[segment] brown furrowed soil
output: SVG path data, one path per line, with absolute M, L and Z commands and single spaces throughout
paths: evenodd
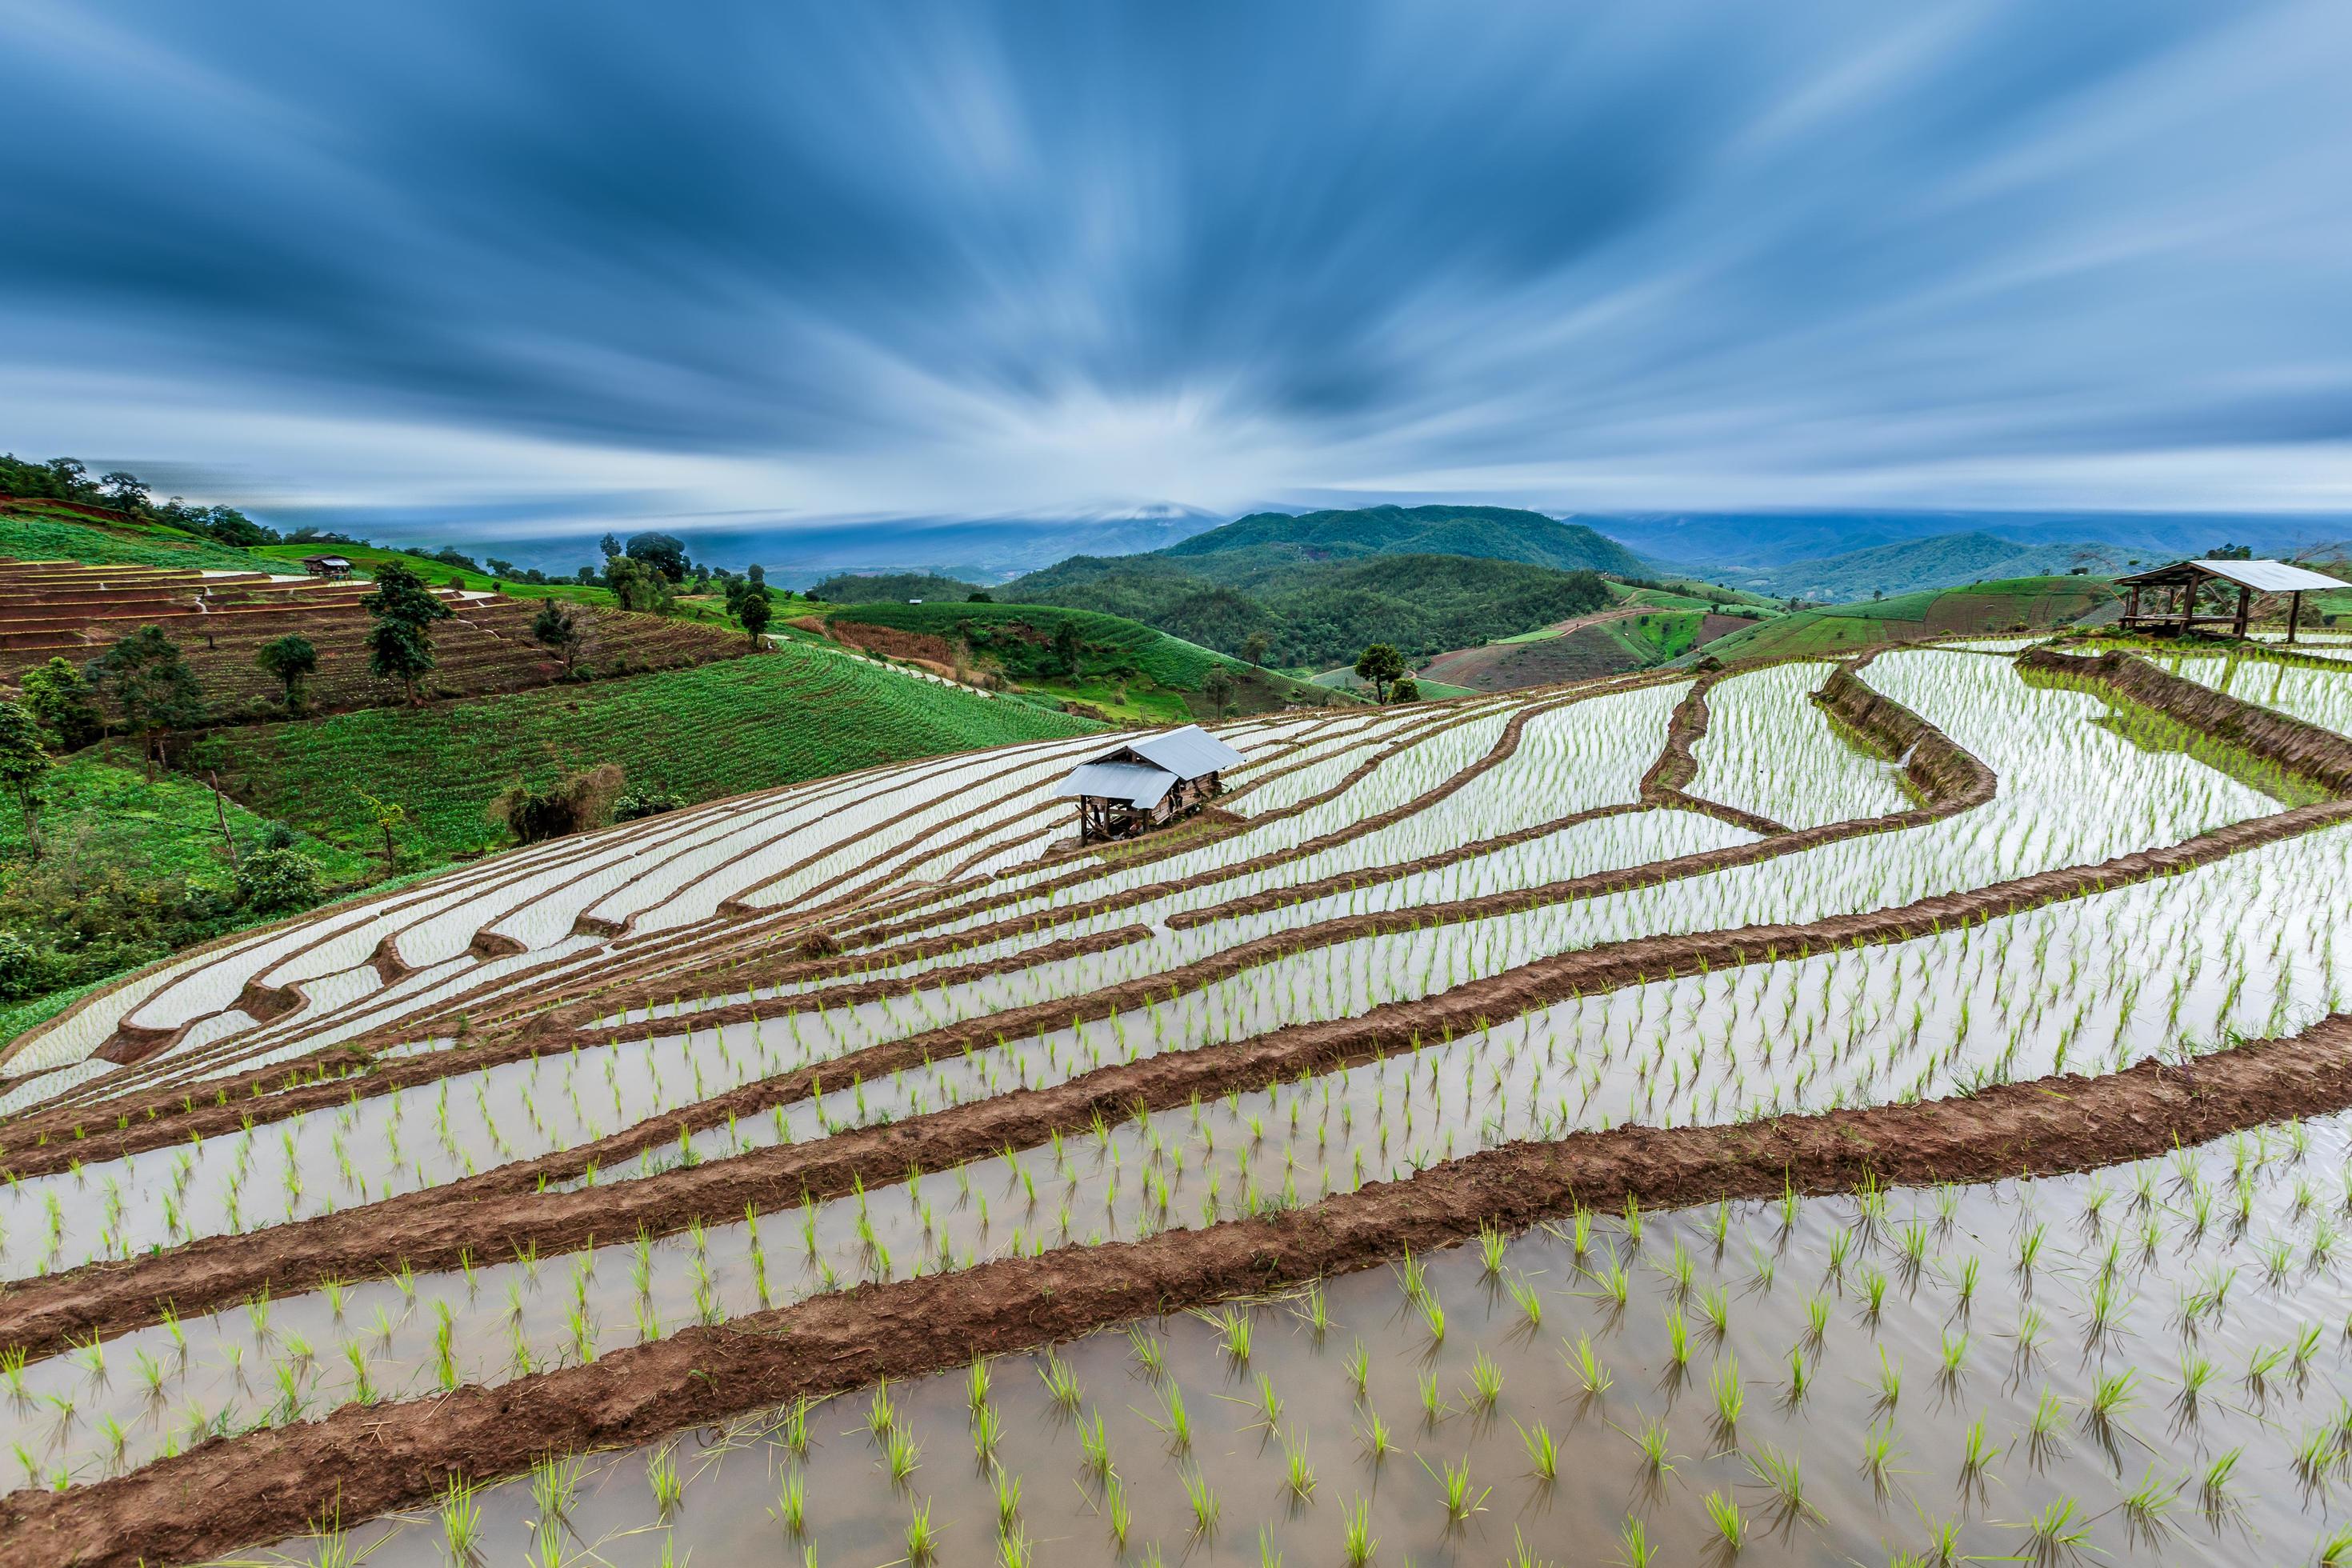
M 517 1472 L 542 1455 L 621 1447 L 780 1405 L 1070 1339 L 1126 1321 L 1279 1289 L 1465 1240 L 1484 1225 L 1516 1230 L 1586 1207 L 1615 1207 L 1629 1198 L 1651 1206 L 1847 1190 L 1867 1176 L 1890 1184 L 1984 1181 L 2097 1167 L 2352 1103 L 2352 1017 L 2337 1014 L 2292 1039 L 2251 1044 L 2179 1066 L 2149 1061 L 2101 1079 L 2062 1077 L 1990 1089 L 1969 1099 L 1780 1118 L 1740 1126 L 1664 1130 L 1630 1127 L 1496 1149 L 1271 1216 L 1047 1254 L 824 1297 L 611 1353 L 586 1364 L 409 1403 L 348 1406 L 317 1422 L 217 1439 L 121 1477 L 58 1493 L 26 1489 L 0 1500 L 0 1568 L 114 1567 L 200 1560 L 303 1531 L 329 1510 L 348 1521 L 429 1502 L 454 1476 L 475 1481 Z

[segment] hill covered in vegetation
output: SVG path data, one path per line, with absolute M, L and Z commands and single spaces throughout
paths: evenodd
M 1858 652 L 1872 647 L 1945 636 L 2049 629 L 2090 616 L 2117 602 L 2116 591 L 2102 579 L 2063 575 L 2011 579 L 1819 608 L 1806 608 L 1769 620 L 1706 646 L 1704 652 L 1725 662 L 1795 655 L 1834 656 Z
M 1777 596 L 1838 604 L 1865 599 L 1875 594 L 1902 595 L 1984 581 L 2083 574 L 2105 576 L 2125 569 L 2135 559 L 2117 547 L 2095 543 L 2022 544 L 1990 532 L 1971 531 L 1896 542 L 1764 569 L 1726 574 L 1744 586 Z
M 1122 616 L 1055 605 L 948 600 L 919 604 L 885 600 L 831 610 L 820 621 L 825 635 L 847 646 L 911 662 L 959 680 L 1001 687 L 1111 719 L 1179 723 L 1329 701 L 1332 696 L 1319 688 Z

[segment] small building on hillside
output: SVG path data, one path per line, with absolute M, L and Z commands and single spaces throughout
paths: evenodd
M 1128 742 L 1076 767 L 1056 789 L 1056 797 L 1078 801 L 1080 844 L 1127 838 L 1188 816 L 1222 792 L 1221 772 L 1244 763 L 1243 754 L 1194 724 Z
M 299 563 L 307 573 L 313 576 L 333 579 L 348 578 L 353 574 L 353 564 L 348 558 L 332 554 L 320 554 L 302 558 Z
M 2178 562 L 2154 570 L 2116 579 L 2116 586 L 2124 590 L 2127 599 L 2119 624 L 2126 629 L 2186 636 L 2195 626 L 2228 626 L 2236 637 L 2245 637 L 2253 595 L 2259 594 L 2287 598 L 2288 641 L 2294 642 L 2304 593 L 2341 589 L 2347 584 L 2332 576 L 2273 560 L 2201 559 Z M 2160 595 L 2161 609 L 2144 609 L 2144 595 Z M 2210 588 L 2217 591 L 2207 596 L 2211 613 L 2199 613 L 2199 600 Z M 2234 589 L 2235 605 L 2229 603 Z

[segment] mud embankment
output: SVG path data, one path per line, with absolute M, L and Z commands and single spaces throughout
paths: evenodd
M 123 1476 L 58 1493 L 26 1489 L 0 1500 L 0 1568 L 119 1568 L 202 1560 L 304 1531 L 331 1500 L 347 1522 L 428 1503 L 455 1476 L 476 1481 L 520 1472 L 541 1456 L 633 1445 L 773 1406 L 1073 1339 L 1111 1325 L 1379 1266 L 1406 1248 L 1424 1251 L 1463 1241 L 1488 1224 L 1512 1231 L 1585 1207 L 1655 1206 L 1849 1190 L 1865 1175 L 1889 1184 L 1969 1183 L 2095 1168 L 2352 1103 L 2352 1018 L 2338 1015 L 2288 1040 L 2251 1044 L 2177 1068 L 2150 1061 L 2103 1079 L 2057 1078 L 1992 1089 L 1971 1098 L 1712 1128 L 1624 1129 L 1503 1147 L 1278 1215 L 1013 1260 L 830 1296 L 606 1354 L 587 1364 L 398 1405 L 346 1407 L 317 1422 L 217 1439 Z

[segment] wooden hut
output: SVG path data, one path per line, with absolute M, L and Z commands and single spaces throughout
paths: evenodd
M 1056 797 L 1077 800 L 1080 844 L 1127 838 L 1188 816 L 1222 792 L 1221 771 L 1243 763 L 1243 754 L 1194 724 L 1129 741 L 1076 767 L 1056 789 Z
M 328 579 L 340 579 L 351 577 L 354 570 L 352 563 L 347 558 L 338 554 L 318 554 L 302 558 L 299 563 L 309 574 Z
M 2126 602 L 2120 624 L 2126 629 L 2186 636 L 2195 626 L 2228 626 L 2235 637 L 2245 637 L 2253 595 L 2284 595 L 2289 601 L 2287 642 L 2294 642 L 2304 593 L 2340 589 L 2347 584 L 2325 574 L 2273 560 L 2201 560 L 2180 561 L 2151 571 L 2116 579 L 2116 585 L 2126 592 Z M 2217 586 L 2221 607 L 2214 613 L 2199 614 L 2200 595 Z M 2144 595 L 2161 595 L 2161 609 L 2144 609 Z M 2235 606 L 2229 605 L 2229 591 L 2235 589 Z

